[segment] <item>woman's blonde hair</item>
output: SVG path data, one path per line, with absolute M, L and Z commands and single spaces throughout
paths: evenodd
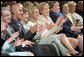
M 27 8 L 23 7 L 23 13 L 24 13 L 28 12 L 29 13 L 28 11 Z
M 29 1 L 27 1 L 23 3 L 23 5 L 26 9 L 27 8 L 31 6 L 33 6 L 33 3 Z
M 23 3 L 23 7 L 26 8 L 27 8 L 28 11 L 32 11 L 31 10 L 33 6 L 33 3 L 29 1 L 27 1 Z
M 73 5 L 76 6 L 76 3 L 74 1 L 70 1 L 67 3 L 69 7 Z
M 30 16 L 30 20 L 29 18 L 30 22 L 32 18 L 33 20 L 34 12 L 35 10 L 39 8 L 37 7 L 32 7 L 32 8 L 29 14 Z
M 32 3 L 35 5 L 32 6 L 37 7 L 39 6 L 39 3 L 37 2 Z
M 29 14 L 29 20 L 30 22 L 33 17 L 34 11 L 34 10 L 38 8 L 39 7 L 33 6 L 35 5 L 31 2 L 28 1 L 23 4 L 24 8 L 24 12 L 26 10 Z
M 32 14 L 31 13 L 33 10 L 33 3 L 29 1 L 27 1 L 23 3 L 24 10 L 25 8 L 26 10 L 29 14 L 30 19 L 29 17 L 30 20 Z
M 41 12 L 46 4 L 47 5 L 49 4 L 45 2 L 41 2 L 39 5 L 38 10 L 39 8 L 40 15 L 41 13 Z

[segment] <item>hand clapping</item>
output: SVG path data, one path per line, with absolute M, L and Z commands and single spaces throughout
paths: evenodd
M 35 25 L 30 27 L 30 31 L 33 35 L 36 31 L 37 32 L 38 25 L 37 24 Z

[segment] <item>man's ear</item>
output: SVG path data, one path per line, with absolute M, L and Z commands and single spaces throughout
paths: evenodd
M 12 10 L 12 14 L 15 15 L 15 10 Z

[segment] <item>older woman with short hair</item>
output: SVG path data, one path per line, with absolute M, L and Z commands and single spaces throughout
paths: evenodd
M 73 20 L 72 22 L 74 23 L 71 23 L 75 26 L 83 26 L 83 20 L 82 16 L 81 16 L 75 12 L 76 10 L 76 5 L 77 5 L 74 1 L 70 1 L 67 3 L 69 7 L 69 13 L 71 14 L 69 14 Z M 78 20 L 78 21 L 77 22 L 77 20 Z

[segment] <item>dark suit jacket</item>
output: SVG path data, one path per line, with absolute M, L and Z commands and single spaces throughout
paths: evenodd
M 8 24 L 11 26 L 12 26 L 15 32 L 19 31 L 20 33 L 19 37 L 22 38 L 24 38 L 26 40 L 32 40 L 32 39 L 35 34 L 33 34 L 29 31 L 26 33 L 24 29 L 22 24 L 18 21 L 13 18 L 12 17 L 11 23 Z
M 67 22 L 63 24 L 63 30 L 61 31 L 62 33 L 65 32 L 69 31 L 72 25 L 70 21 L 68 19 Z M 52 11 L 51 10 L 50 16 L 52 19 L 54 23 L 55 23 L 58 17 L 59 17 L 61 16 L 56 13 Z M 64 17 L 65 17 L 65 16 L 64 15 Z
M 55 23 L 59 16 L 58 14 L 52 11 L 50 12 L 50 16 L 54 23 Z

